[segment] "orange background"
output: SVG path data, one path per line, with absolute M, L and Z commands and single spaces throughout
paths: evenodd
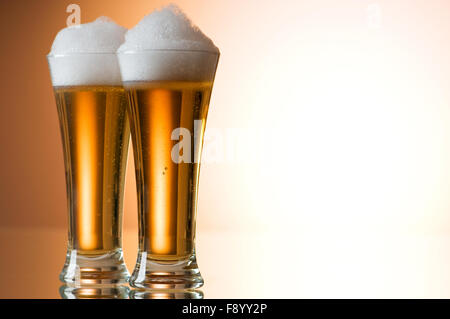
M 238 163 L 221 160 L 203 165 L 200 182 L 198 221 L 198 261 L 206 280 L 206 297 L 450 297 L 450 89 L 450 3 L 445 0 L 375 0 L 219 1 L 175 1 L 221 50 L 207 127 L 207 134 L 232 128 L 269 132 L 267 140 L 243 138 L 244 151 L 260 155 L 251 163 Z M 65 26 L 67 4 L 80 4 L 82 24 L 104 14 L 125 27 L 132 27 L 146 14 L 168 2 L 164 1 L 17 1 L 0 2 L 0 69 L 2 73 L 0 88 L 0 227 L 5 231 L 0 246 L 14 254 L 14 244 L 22 248 L 31 236 L 9 238 L 24 228 L 30 235 L 37 229 L 64 230 L 66 226 L 66 205 L 63 157 L 56 110 L 46 58 L 55 34 Z M 135 249 L 136 211 L 134 168 L 130 157 L 127 177 L 125 215 L 126 245 Z M 18 259 L 2 256 L 0 274 L 16 268 Z M 63 265 L 64 251 L 63 242 L 54 253 L 55 269 Z M 0 296 L 7 296 L 12 284 L 5 275 Z M 373 25 L 374 12 L 379 9 L 380 16 Z M 279 272 L 290 277 L 280 282 Z M 135 254 L 127 260 L 132 269 Z

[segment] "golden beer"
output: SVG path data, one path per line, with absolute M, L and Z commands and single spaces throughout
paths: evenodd
M 75 249 L 81 255 L 101 255 L 121 248 L 121 228 L 125 174 L 130 131 L 126 108 L 127 102 L 123 88 L 118 86 L 77 86 L 73 87 L 55 87 L 54 91 L 58 110 L 65 162 L 69 216 L 69 249 Z
M 129 275 L 123 260 L 122 247 L 122 224 L 124 187 L 130 132 L 127 110 L 127 100 L 123 86 L 107 85 L 82 85 L 78 86 L 55 86 L 54 90 L 58 113 L 64 153 L 69 219 L 67 257 L 59 278 L 64 282 L 78 286 L 91 285 L 125 283 Z
M 131 286 L 163 289 L 194 288 L 201 286 L 203 281 L 197 266 L 195 252 L 195 234 L 197 198 L 201 151 L 212 86 L 210 81 L 169 81 L 128 81 L 123 83 L 129 100 L 128 108 L 135 161 L 139 217 L 139 252 L 137 265 L 130 280 Z M 174 138 L 173 133 L 182 128 L 187 134 Z M 188 143 L 189 148 L 176 148 L 179 142 Z
M 210 82 L 193 82 L 158 81 L 154 82 L 124 82 L 129 98 L 129 112 L 134 150 L 139 211 L 139 241 L 141 250 L 147 252 L 147 258 L 160 261 L 179 260 L 193 255 L 195 231 L 195 219 L 197 204 L 197 194 L 199 171 L 199 160 L 212 85 Z M 190 133 L 191 153 L 188 162 L 175 163 L 172 157 L 172 150 L 179 141 L 171 138 L 172 132 L 178 128 L 187 129 Z

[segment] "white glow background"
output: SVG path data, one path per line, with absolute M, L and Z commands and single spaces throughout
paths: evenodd
M 199 265 L 207 283 L 204 289 L 206 297 L 450 297 L 450 91 L 450 4 L 446 1 L 305 0 L 301 1 L 181 1 L 177 2 L 218 46 L 221 53 L 207 126 L 206 152 L 212 152 L 221 143 L 214 139 L 214 131 L 224 132 L 231 128 L 271 132 L 258 150 L 263 156 L 251 163 L 238 163 L 220 159 L 215 163 L 205 163 L 201 170 L 197 235 Z M 134 186 L 127 185 L 127 210 L 134 211 Z M 241 137 L 240 143 L 250 149 L 260 140 Z

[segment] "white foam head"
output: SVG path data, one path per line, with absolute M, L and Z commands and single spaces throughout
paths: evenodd
M 119 48 L 119 52 L 163 49 L 172 50 L 199 50 L 219 53 L 218 49 L 208 37 L 202 33 L 200 29 L 192 23 L 190 19 L 182 12 L 180 8 L 173 4 L 157 10 L 144 17 L 138 24 L 127 32 L 125 37 L 125 41 Z
M 120 71 L 115 53 L 118 48 L 123 42 L 126 29 L 118 25 L 110 19 L 106 17 L 100 17 L 93 22 L 65 28 L 60 31 L 55 38 L 50 52 L 48 56 L 53 85 L 58 86 L 89 85 L 121 85 Z
M 146 16 L 133 28 L 128 31 L 125 36 L 125 42 L 119 47 L 118 51 L 123 81 L 183 80 L 212 80 L 217 62 L 219 50 L 209 38 L 201 32 L 179 8 L 172 4 Z

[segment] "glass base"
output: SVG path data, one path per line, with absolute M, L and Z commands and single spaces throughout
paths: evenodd
M 157 291 L 153 290 L 145 290 L 137 289 L 130 292 L 130 299 L 203 299 L 204 295 L 202 291 L 198 290 L 166 290 L 162 289 Z
M 147 252 L 139 252 L 136 266 L 129 282 L 131 286 L 136 288 L 157 289 L 194 289 L 203 286 L 204 282 L 197 265 L 195 254 L 185 259 L 176 261 L 164 261 L 147 258 Z
M 129 278 L 129 274 L 123 259 L 122 249 L 117 249 L 106 254 L 93 256 L 77 254 L 77 250 L 72 250 L 68 251 L 65 264 L 60 275 L 60 280 L 63 282 L 75 287 L 89 286 L 94 285 L 109 285 L 126 284 Z
M 97 287 L 74 287 L 66 285 L 61 286 L 59 291 L 60 295 L 63 299 L 129 299 L 129 295 L 130 289 L 125 286 Z

